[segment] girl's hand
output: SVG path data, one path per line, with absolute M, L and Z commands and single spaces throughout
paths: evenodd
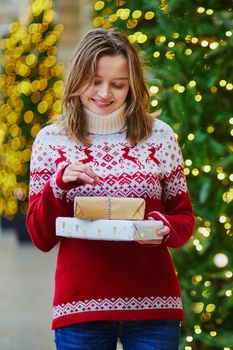
M 62 179 L 64 183 L 77 182 L 94 185 L 98 183 L 99 179 L 97 174 L 89 167 L 83 164 L 78 162 L 74 162 L 67 166 L 63 174 Z
M 137 241 L 138 243 L 146 245 L 160 245 L 162 243 L 163 239 L 163 237 L 169 234 L 170 233 L 170 229 L 169 227 L 165 225 L 163 228 L 157 231 L 157 235 L 162 237 L 160 238 L 162 239 L 154 240 L 143 240 Z M 154 220 L 154 218 L 152 217 L 148 217 L 148 220 Z

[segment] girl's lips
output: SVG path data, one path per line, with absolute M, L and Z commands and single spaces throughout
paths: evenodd
M 92 102 L 97 106 L 103 108 L 109 107 L 113 102 L 111 101 L 101 101 L 92 99 Z

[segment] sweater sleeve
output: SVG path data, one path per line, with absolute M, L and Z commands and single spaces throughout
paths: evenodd
M 163 212 L 153 211 L 147 215 L 161 221 L 170 228 L 170 233 L 164 240 L 164 244 L 170 247 L 177 248 L 181 247 L 189 240 L 193 233 L 194 227 L 194 214 L 187 187 L 186 179 L 184 174 L 183 159 L 182 154 L 175 135 L 172 129 L 168 126 L 162 148 L 162 156 L 161 165 L 163 174 L 162 183 L 163 191 L 162 195 L 163 207 Z
M 35 246 L 39 249 L 45 252 L 51 250 L 58 242 L 60 238 L 56 236 L 55 227 L 55 221 L 58 216 L 66 216 L 71 215 L 73 202 L 67 202 L 66 198 L 66 194 L 70 186 L 63 183 L 62 178 L 62 174 L 65 167 L 57 170 L 51 155 L 51 151 L 49 148 L 49 142 L 43 129 L 42 129 L 35 140 L 32 149 L 32 153 L 30 167 L 29 204 L 26 219 L 26 223 L 28 231 Z

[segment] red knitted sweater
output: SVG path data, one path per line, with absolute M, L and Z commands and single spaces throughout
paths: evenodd
M 178 248 L 184 245 L 192 235 L 194 224 L 194 218 L 183 170 L 182 156 L 172 129 L 162 121 L 156 119 L 152 135 L 145 141 L 133 147 L 128 144 L 125 130 L 119 131 L 115 126 L 109 129 L 104 128 L 106 134 L 92 132 L 89 136 L 92 142 L 91 146 L 84 146 L 67 137 L 56 125 L 47 126 L 41 130 L 34 143 L 31 161 L 30 190 L 30 198 L 27 216 L 27 227 L 33 242 L 40 250 L 47 252 L 59 242 L 59 248 L 55 280 L 55 289 L 53 307 L 53 329 L 72 324 L 89 321 L 106 320 L 183 319 L 182 304 L 179 285 L 168 247 Z M 75 196 L 103 196 L 108 193 L 113 196 L 134 197 L 143 197 L 146 202 L 145 220 L 149 215 L 164 222 L 171 230 L 169 237 L 159 246 L 142 245 L 136 242 L 102 241 L 58 237 L 55 233 L 55 219 L 59 216 L 73 216 L 73 201 Z M 79 161 L 93 168 L 105 185 L 81 185 L 77 187 L 62 182 L 62 171 L 68 162 Z

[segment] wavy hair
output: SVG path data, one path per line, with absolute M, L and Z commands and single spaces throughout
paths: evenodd
M 152 126 L 152 118 L 149 113 L 150 103 L 150 97 L 144 79 L 142 67 L 137 49 L 134 45 L 132 45 L 126 35 L 116 29 L 105 29 L 99 28 L 92 30 L 81 40 L 74 53 L 71 62 L 70 70 L 67 77 L 62 99 L 63 114 L 60 120 L 68 135 L 74 138 L 78 141 L 84 144 L 89 144 L 88 135 L 88 127 L 80 98 L 83 86 L 87 86 L 92 84 L 94 80 L 97 68 L 99 58 L 106 55 L 113 55 L 123 54 L 128 60 L 130 75 L 130 85 L 128 94 L 126 98 L 125 118 L 126 122 L 127 138 L 130 143 L 134 145 L 146 138 L 151 134 Z

